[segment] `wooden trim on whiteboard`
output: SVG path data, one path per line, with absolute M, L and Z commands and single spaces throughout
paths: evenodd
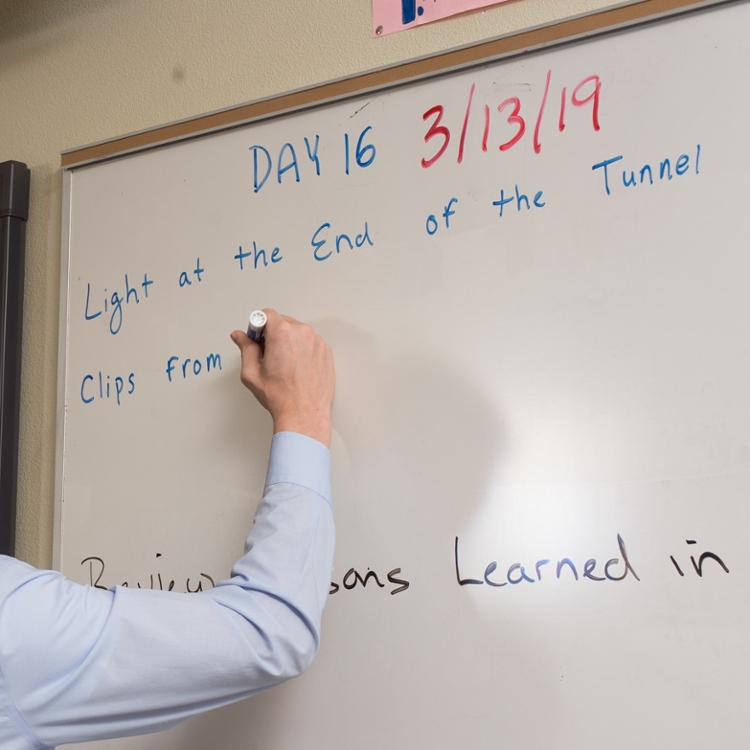
M 621 28 L 674 14 L 711 6 L 733 3 L 741 0 L 641 0 L 635 3 L 612 8 L 511 35 L 319 85 L 188 119 L 63 152 L 60 165 L 65 169 L 91 163 L 267 118 L 356 95 L 479 64 L 563 42 Z

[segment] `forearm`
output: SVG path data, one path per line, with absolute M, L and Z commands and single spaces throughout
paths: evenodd
M 237 562 L 231 578 L 201 595 L 119 588 L 103 591 L 70 583 L 57 574 L 20 569 L 3 607 L 9 621 L 16 623 L 12 633 L 4 629 L 7 658 L 2 665 L 10 697 L 26 724 L 44 744 L 53 745 L 163 730 L 195 714 L 244 698 L 296 675 L 309 664 L 317 648 L 321 616 L 329 585 L 334 533 L 329 491 L 330 475 L 328 449 L 304 436 L 275 435 L 267 486 L 243 557 Z
M 246 554 L 234 565 L 231 578 L 204 594 L 249 622 L 255 631 L 259 626 L 256 603 L 261 603 L 269 631 L 265 636 L 268 641 L 273 637 L 273 651 L 265 656 L 276 663 L 269 669 L 281 678 L 297 675 L 308 665 L 318 648 L 321 618 L 328 595 L 334 545 L 334 530 L 330 496 L 330 454 L 322 444 L 299 434 L 277 433 L 274 437 L 264 497 L 256 513 L 255 523 L 246 543 Z

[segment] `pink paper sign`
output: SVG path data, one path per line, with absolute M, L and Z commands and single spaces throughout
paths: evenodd
M 428 23 L 454 15 L 500 3 L 508 0 L 372 0 L 373 6 L 373 36 L 381 36 L 418 25 Z

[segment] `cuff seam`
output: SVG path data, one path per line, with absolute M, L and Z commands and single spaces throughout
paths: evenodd
M 267 490 L 276 485 L 290 485 L 299 487 L 313 493 L 325 502 L 331 509 L 333 506 L 332 500 L 330 499 L 323 493 L 305 483 L 300 481 L 296 481 L 292 478 L 287 476 L 278 476 L 267 482 L 264 488 Z

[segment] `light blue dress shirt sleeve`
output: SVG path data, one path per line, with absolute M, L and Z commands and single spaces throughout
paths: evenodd
M 196 714 L 252 695 L 301 673 L 311 662 L 318 648 L 321 618 L 328 593 L 334 546 L 329 450 L 315 440 L 293 433 L 278 433 L 273 440 L 265 489 L 243 557 L 233 567 L 231 577 L 210 590 L 192 594 L 115 587 L 106 591 L 72 583 L 54 571 L 39 571 L 11 558 L 0 557 L 0 749 L 19 750 L 49 748 L 61 744 L 145 733 L 165 729 Z

